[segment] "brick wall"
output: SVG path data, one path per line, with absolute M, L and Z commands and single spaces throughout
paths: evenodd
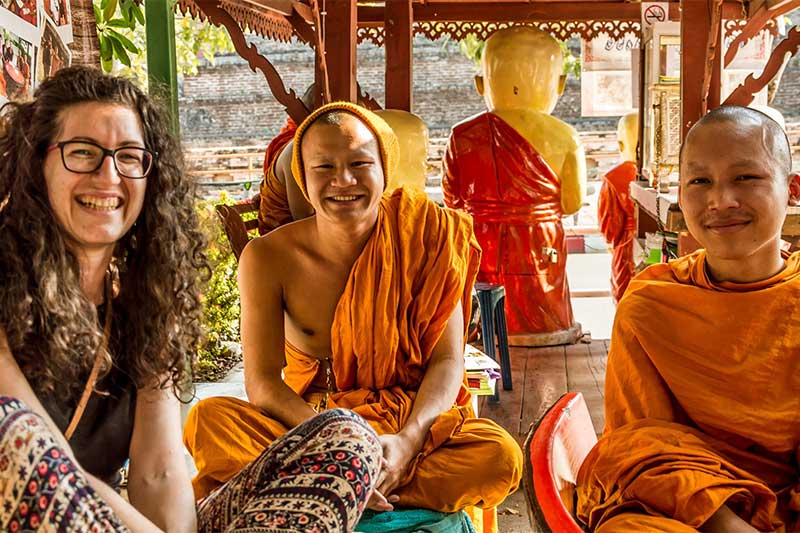
M 262 144 L 278 133 L 286 118 L 283 108 L 274 100 L 260 71 L 254 74 L 243 60 L 234 54 L 217 57 L 215 66 L 201 65 L 197 76 L 182 79 L 180 98 L 182 136 L 184 143 L 194 146 L 218 146 Z M 442 40 L 433 42 L 418 36 L 414 42 L 414 112 L 425 120 L 431 131 L 431 136 L 447 136 L 451 126 L 461 120 L 484 110 L 483 100 L 474 90 L 473 77 L 476 72 L 474 65 L 460 54 L 455 43 Z M 278 43 L 251 38 L 267 56 L 281 75 L 286 85 L 301 94 L 313 80 L 313 53 L 306 45 Z M 570 77 L 564 93 L 553 114 L 582 130 L 615 130 L 617 118 L 580 118 L 580 81 Z M 366 42 L 358 47 L 359 81 L 363 89 L 380 102 L 384 102 L 384 50 Z M 773 106 L 783 112 L 789 122 L 800 120 L 800 58 L 794 57 L 787 68 Z

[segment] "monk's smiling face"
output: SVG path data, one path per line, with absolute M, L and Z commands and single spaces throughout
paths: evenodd
M 322 116 L 309 127 L 302 140 L 301 153 L 309 199 L 318 216 L 337 220 L 359 218 L 377 213 L 377 207 L 384 189 L 384 174 L 378 142 L 370 128 L 354 115 L 344 112 L 333 112 Z
M 778 125 L 766 122 L 749 111 L 742 111 L 733 121 L 726 118 L 698 123 L 688 134 L 683 147 L 680 170 L 680 203 L 689 231 L 706 249 L 709 261 L 744 261 L 752 264 L 769 263 L 778 252 L 782 227 L 790 197 L 790 163 L 784 136 Z

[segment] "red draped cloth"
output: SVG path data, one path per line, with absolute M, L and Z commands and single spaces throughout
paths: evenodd
M 287 118 L 287 122 L 280 132 L 269 144 L 266 150 L 264 162 L 264 178 L 260 187 L 260 202 L 258 218 L 258 226 L 259 234 L 262 235 L 276 228 L 293 220 L 289 209 L 285 186 L 277 178 L 272 167 L 284 147 L 292 140 L 297 129 L 297 125 L 291 118 Z
M 454 126 L 445 154 L 443 183 L 444 201 L 449 207 L 466 211 L 473 216 L 475 234 L 483 250 L 478 281 L 502 284 L 506 291 L 506 311 L 509 334 L 518 335 L 556 332 L 570 328 L 574 323 L 565 268 L 567 252 L 561 218 L 561 184 L 559 178 L 529 142 L 498 116 L 484 112 Z
M 611 169 L 603 178 L 603 182 L 598 200 L 598 220 L 601 232 L 612 247 L 611 284 L 614 297 L 619 302 L 634 274 L 633 247 L 633 240 L 635 232 L 634 204 L 630 196 L 630 184 L 636 177 L 637 168 L 635 163 L 626 161 Z

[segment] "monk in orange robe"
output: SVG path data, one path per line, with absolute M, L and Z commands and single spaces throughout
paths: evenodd
M 475 418 L 466 384 L 463 358 L 465 323 L 480 256 L 469 216 L 439 208 L 422 193 L 403 188 L 384 196 L 382 190 L 394 169 L 398 153 L 397 139 L 387 124 L 371 112 L 352 104 L 335 102 L 314 111 L 298 129 L 294 142 L 292 166 L 297 183 L 316 211 L 315 216 L 282 227 L 249 243 L 242 254 L 239 273 L 246 389 L 250 403 L 224 398 L 202 400 L 189 415 L 183 437 L 199 469 L 193 487 L 200 498 L 244 467 L 273 440 L 322 409 L 346 407 L 362 415 L 380 433 L 385 463 L 371 507 L 378 510 L 391 510 L 394 504 L 452 512 L 471 506 L 493 508 L 518 487 L 521 474 L 521 451 L 512 436 L 492 421 Z
M 619 301 L 634 274 L 633 241 L 635 234 L 635 207 L 630 195 L 630 185 L 637 177 L 636 151 L 638 136 L 638 113 L 634 112 L 621 117 L 617 133 L 620 152 L 624 160 L 605 174 L 598 198 L 598 219 L 600 230 L 610 246 L 612 258 L 611 267 L 611 284 L 614 300 Z
M 800 254 L 781 255 L 780 234 L 789 204 L 796 204 L 800 187 L 797 175 L 791 173 L 790 143 L 779 125 L 757 110 L 725 105 L 710 112 L 690 129 L 681 151 L 679 200 L 689 231 L 705 248 L 666 264 L 654 265 L 632 280 L 618 308 L 609 353 L 605 393 L 606 429 L 581 467 L 578 477 L 578 517 L 597 532 L 800 532 L 800 470 L 797 463 L 800 444 L 800 322 L 794 321 L 800 292 Z
M 285 125 L 279 133 L 269 144 L 266 151 L 264 163 L 264 178 L 260 187 L 260 200 L 258 218 L 258 234 L 263 235 L 282 225 L 293 221 L 292 215 L 289 209 L 285 182 L 280 179 L 274 166 L 277 159 L 283 150 L 292 140 L 297 128 L 296 124 L 289 116 Z

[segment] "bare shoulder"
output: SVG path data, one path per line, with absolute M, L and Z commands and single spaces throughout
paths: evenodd
M 538 114 L 543 125 L 550 132 L 557 135 L 567 141 L 573 149 L 577 149 L 581 147 L 579 135 L 577 131 L 574 127 L 558 118 L 548 114 L 540 113 L 536 113 Z
M 287 143 L 281 150 L 274 163 L 275 173 L 278 179 L 285 185 L 290 182 L 292 178 L 291 169 L 292 154 L 294 141 L 292 140 Z
M 311 218 L 284 225 L 260 237 L 251 240 L 244 249 L 240 259 L 240 272 L 246 272 L 255 271 L 273 276 L 278 276 L 281 280 L 284 274 L 293 272 L 297 267 L 299 260 L 310 241 L 310 232 L 313 223 Z

